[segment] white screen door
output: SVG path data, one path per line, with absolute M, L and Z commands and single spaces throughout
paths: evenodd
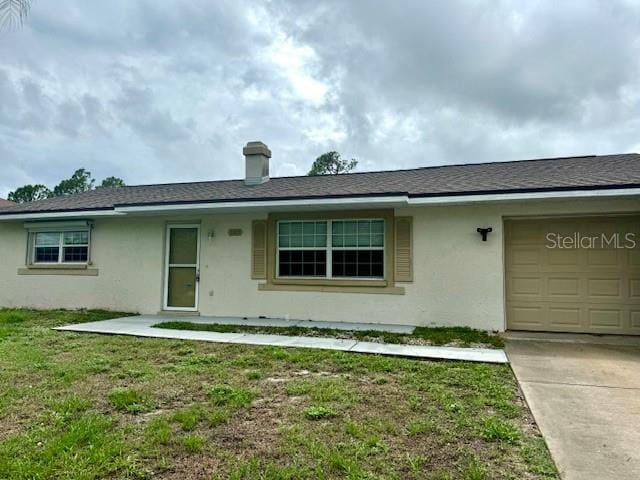
M 200 225 L 167 225 L 166 259 L 165 264 L 164 309 L 169 310 L 197 311 L 198 306 L 199 261 Z

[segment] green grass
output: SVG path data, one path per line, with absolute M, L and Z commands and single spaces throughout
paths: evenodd
M 136 479 L 159 478 L 280 479 L 550 479 L 558 476 L 544 443 L 518 393 L 513 374 L 508 366 L 457 362 L 438 362 L 308 349 L 292 349 L 51 331 L 54 326 L 116 317 L 122 314 L 99 311 L 61 311 L 0 310 L 0 478 L 9 480 L 44 479 Z
M 323 406 L 317 406 L 313 405 L 306 408 L 304 412 L 307 418 L 313 420 L 317 420 L 335 417 L 338 414 L 330 408 Z
M 504 341 L 499 335 L 466 327 L 416 327 L 412 334 L 404 334 L 367 330 L 363 331 L 351 330 L 342 330 L 314 327 L 310 328 L 297 326 L 283 327 L 256 326 L 250 325 L 212 324 L 197 323 L 181 321 L 168 321 L 153 325 L 153 327 L 180 330 L 205 331 L 224 333 L 249 333 L 276 334 L 294 336 L 315 336 L 349 338 L 361 340 L 377 340 L 387 343 L 404 344 L 419 341 L 426 344 L 439 345 L 455 344 L 457 346 L 483 345 L 488 347 L 499 348 L 504 347 Z
M 109 399 L 114 408 L 118 410 L 130 413 L 139 413 L 147 411 L 151 409 L 153 405 L 148 396 L 141 392 L 130 388 L 120 388 L 112 391 L 109 396 Z

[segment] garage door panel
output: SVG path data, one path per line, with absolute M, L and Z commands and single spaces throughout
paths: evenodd
M 534 246 L 532 247 L 528 247 L 514 247 L 512 252 L 511 259 L 511 264 L 513 267 L 528 266 L 532 266 L 537 267 L 540 263 L 540 252 L 538 248 Z
M 624 263 L 624 256 L 619 250 L 601 249 L 585 249 L 587 266 L 592 267 L 601 267 L 605 266 L 614 267 L 618 267 Z
M 529 221 L 523 220 L 505 221 L 505 253 L 507 312 L 507 327 L 511 329 L 627 334 L 640 334 L 640 236 L 636 237 L 638 241 L 637 248 L 632 250 L 594 244 L 596 248 L 549 248 L 547 233 L 552 232 L 567 236 L 575 234 L 610 237 L 615 234 L 623 235 L 628 232 L 640 230 L 640 217 L 623 217 L 562 219 Z
M 513 295 L 525 300 L 523 297 L 532 296 L 537 297 L 542 294 L 542 279 L 538 277 L 513 277 L 511 280 L 511 290 Z
M 547 289 L 549 297 L 561 297 L 575 301 L 577 300 L 580 295 L 581 290 L 580 285 L 580 279 L 569 277 L 559 277 L 557 278 L 549 278 L 547 281 L 548 288 Z
M 580 327 L 582 315 L 580 307 L 551 307 L 549 310 L 548 319 L 550 324 L 558 327 L 567 326 Z
M 544 319 L 543 308 L 539 306 L 523 306 L 516 306 L 511 309 L 509 313 L 514 325 L 518 325 L 520 329 L 536 329 L 544 327 L 543 317 Z
M 551 267 L 556 266 L 567 266 L 578 267 L 580 264 L 580 258 L 576 250 L 552 249 L 546 249 L 547 259 L 547 265 Z
M 589 297 L 608 298 L 612 298 L 622 300 L 622 279 L 618 278 L 589 278 L 587 281 L 587 293 Z
M 588 310 L 589 326 L 597 328 L 615 328 L 620 329 L 622 326 L 622 310 L 618 309 L 611 309 L 589 308 Z

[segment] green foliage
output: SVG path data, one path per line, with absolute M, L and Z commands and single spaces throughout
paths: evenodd
M 509 366 L 459 362 L 442 362 L 299 348 L 266 347 L 163 339 L 148 339 L 54 331 L 51 327 L 124 316 L 118 312 L 92 311 L 0 310 L 0 318 L 11 317 L 15 323 L 0 324 L 0 477 L 7 480 L 48 479 L 74 480 L 166 477 L 179 472 L 183 478 L 260 479 L 407 478 L 450 478 L 474 480 L 485 478 L 525 478 L 535 480 L 558 478 L 544 441 L 519 398 L 516 382 Z M 132 416 L 128 409 L 151 408 L 151 398 L 159 409 L 146 415 Z M 262 380 L 254 380 L 253 370 L 259 370 Z M 110 391 L 118 408 L 112 407 Z M 119 390 L 134 390 L 116 395 Z
M 5 30 L 13 30 L 17 29 L 23 25 L 30 11 L 32 0 L 2 0 L 0 3 L 0 31 Z
M 121 435 L 112 430 L 113 421 L 104 415 L 91 414 L 41 427 L 37 427 L 29 432 L 11 438 L 0 445 L 0 472 L 4 472 L 1 478 L 18 479 L 43 479 L 52 478 L 69 480 L 126 477 L 132 478 L 136 473 L 136 457 L 127 451 Z
M 167 419 L 163 417 L 156 417 L 149 422 L 145 429 L 144 436 L 146 442 L 153 446 L 160 445 L 167 445 L 171 442 L 172 432 L 171 425 Z
M 202 410 L 196 406 L 185 409 L 182 409 L 175 412 L 172 417 L 172 421 L 179 423 L 184 431 L 191 431 L 195 429 L 199 422 L 202 416 Z
M 481 432 L 482 437 L 487 440 L 496 441 L 503 441 L 509 443 L 516 443 L 521 438 L 521 434 L 518 428 L 512 424 L 494 417 L 489 417 L 485 419 Z
M 435 345 L 441 345 L 452 342 L 459 342 L 465 345 L 473 343 L 480 343 L 489 345 L 500 348 L 504 346 L 504 341 L 502 337 L 496 334 L 493 334 L 483 330 L 478 330 L 467 327 L 416 327 L 413 333 L 414 336 L 429 340 Z
M 8 199 L 15 202 L 20 203 L 42 200 L 48 198 L 86 192 L 94 189 L 95 179 L 92 178 L 91 172 L 83 168 L 76 170 L 70 178 L 63 180 L 51 190 L 43 184 L 25 185 L 9 193 Z M 119 188 L 125 186 L 124 182 L 121 178 L 110 176 L 103 180 L 100 187 L 109 188 Z
M 328 407 L 323 406 L 311 406 L 307 407 L 304 411 L 306 417 L 311 420 L 317 420 L 335 417 L 337 414 L 335 411 Z
M 95 181 L 91 176 L 91 172 L 83 168 L 79 168 L 69 179 L 62 180 L 53 190 L 53 196 L 60 196 L 85 192 L 93 189 Z
M 182 443 L 185 448 L 190 452 L 194 453 L 202 451 L 204 447 L 205 442 L 203 437 L 197 434 L 191 434 L 182 438 Z
M 485 480 L 488 478 L 487 467 L 476 460 L 472 460 L 466 467 L 463 472 L 463 480 Z
M 105 178 L 102 182 L 100 186 L 102 188 L 117 188 L 124 187 L 125 185 L 124 181 L 120 178 L 112 176 Z
M 148 411 L 152 408 L 152 404 L 148 396 L 132 388 L 119 388 L 112 391 L 109 396 L 110 403 L 118 410 L 130 413 L 139 413 Z
M 25 312 L 17 310 L 0 310 L 0 325 L 6 325 L 19 324 L 24 322 L 28 318 Z
M 8 194 L 8 200 L 19 203 L 22 203 L 40 200 L 48 198 L 53 195 L 52 194 L 51 190 L 44 185 L 40 184 L 33 185 L 25 185 L 16 189 Z
M 348 160 L 344 159 L 341 159 L 339 153 L 335 151 L 330 151 L 319 156 L 314 162 L 308 174 L 309 176 L 328 175 L 333 175 L 337 174 L 348 173 L 356 167 L 359 162 L 355 159 Z
M 316 378 L 312 380 L 293 380 L 288 383 L 286 389 L 287 394 L 292 396 L 307 395 L 314 401 L 319 402 L 338 402 L 349 403 L 354 400 L 355 395 L 344 378 Z
M 256 396 L 254 392 L 246 389 L 237 389 L 227 385 L 216 385 L 209 390 L 208 397 L 214 405 L 221 406 L 227 406 L 237 408 L 249 406 Z
M 425 340 L 434 345 L 442 345 L 455 342 L 461 346 L 468 346 L 472 344 L 482 344 L 498 348 L 504 346 L 504 340 L 498 335 L 481 330 L 477 330 L 466 327 L 416 327 L 412 334 L 402 334 L 372 330 L 354 331 L 314 327 L 310 328 L 297 326 L 285 327 L 278 327 L 226 324 L 215 324 L 197 323 L 182 321 L 167 321 L 152 326 L 156 328 L 161 328 L 181 330 L 208 331 L 227 333 L 234 333 L 238 332 L 272 334 L 299 336 L 307 335 L 333 337 L 337 336 L 341 338 L 347 337 L 361 340 L 378 339 L 386 343 L 402 344 L 409 343 L 412 338 L 417 338 Z

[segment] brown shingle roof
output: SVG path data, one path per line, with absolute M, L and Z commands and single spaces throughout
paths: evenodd
M 89 192 L 0 208 L 0 214 L 108 209 L 112 209 L 116 206 L 166 204 L 229 201 L 245 201 L 388 195 L 398 194 L 419 197 L 468 194 L 501 193 L 628 187 L 640 187 L 640 154 L 628 154 L 575 157 L 429 167 L 406 170 L 357 173 L 327 176 L 278 177 L 260 185 L 246 186 L 243 180 L 235 180 L 132 186 L 114 189 L 100 188 Z
M 0 198 L 0 207 L 11 206 L 15 205 L 15 203 L 11 201 Z

